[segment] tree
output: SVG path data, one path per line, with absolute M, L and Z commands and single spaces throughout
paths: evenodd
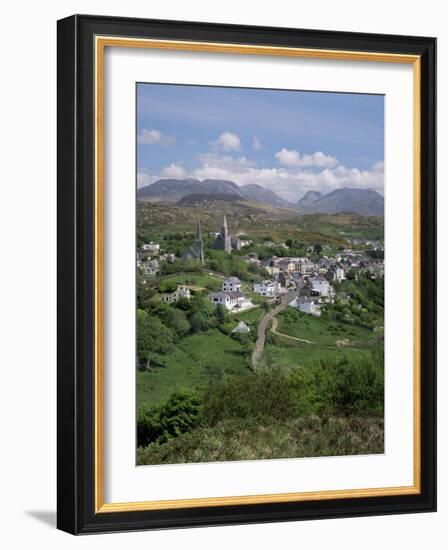
M 189 333 L 191 327 L 186 314 L 183 310 L 172 306 L 168 306 L 161 314 L 162 319 L 165 325 L 172 330 L 181 338 Z
M 138 276 L 137 281 L 137 307 L 146 310 L 150 308 L 151 301 L 150 300 L 155 294 L 155 290 L 140 276 Z
M 218 304 L 216 308 L 215 309 L 215 315 L 218 325 L 223 325 L 229 321 L 230 317 L 230 316 L 227 310 L 222 304 Z
M 189 321 L 194 332 L 204 331 L 212 327 L 215 323 L 215 306 L 208 300 L 204 298 L 198 297 L 192 301 L 191 308 L 191 316 L 189 317 Z
M 321 244 L 319 243 L 318 243 L 314 245 L 314 253 L 319 255 L 320 254 L 321 254 L 323 248 Z
M 175 307 L 181 310 L 188 312 L 191 310 L 191 304 L 189 299 L 184 297 L 180 297 L 175 304 Z
M 139 366 L 147 368 L 150 364 L 151 355 L 154 353 L 166 353 L 171 350 L 173 346 L 174 336 L 172 331 L 164 325 L 162 321 L 155 315 L 150 315 L 146 312 L 139 309 L 137 312 L 137 355 Z

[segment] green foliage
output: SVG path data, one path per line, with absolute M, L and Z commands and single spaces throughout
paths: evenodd
M 201 426 L 161 445 L 154 443 L 137 450 L 137 461 L 138 465 L 153 464 L 194 463 L 205 462 L 306 457 L 330 456 L 380 453 L 384 453 L 384 423 L 382 418 L 356 417 L 319 416 L 312 415 L 280 421 L 270 419 L 262 423 L 257 419 L 248 419 L 234 418 L 210 427 Z
M 198 297 L 191 301 L 191 313 L 189 319 L 193 332 L 205 331 L 215 326 L 215 308 L 211 302 L 205 298 Z
M 139 275 L 137 278 L 137 308 L 142 309 L 146 309 L 150 306 L 151 300 L 156 293 L 154 289 Z
M 197 426 L 199 421 L 201 408 L 201 402 L 197 394 L 190 390 L 183 389 L 174 392 L 168 400 L 164 404 L 148 408 L 144 408 L 140 410 L 137 422 L 137 438 L 139 446 L 145 446 L 152 442 L 163 443 L 188 431 Z
M 348 302 L 344 300 L 336 299 L 333 304 L 327 304 L 323 310 L 323 318 L 330 319 L 344 323 L 351 323 L 366 327 L 372 330 L 383 326 L 384 320 L 384 278 L 371 279 L 365 276 L 359 276 L 356 282 L 351 277 L 339 284 L 339 289 L 347 294 L 350 298 Z
M 333 408 L 346 414 L 361 413 L 368 411 L 380 410 L 382 412 L 384 393 L 384 377 L 383 368 L 379 366 L 377 361 L 371 359 L 359 361 L 355 359 L 349 360 L 345 358 L 337 364 L 332 374 L 330 385 L 329 400 Z
M 297 367 L 289 372 L 276 368 L 268 368 L 238 377 L 229 377 L 209 386 L 204 397 L 204 420 L 213 426 L 217 421 L 235 417 L 248 418 L 261 418 L 272 417 L 278 420 L 316 413 L 337 414 L 377 414 L 382 412 L 384 396 L 384 379 L 383 356 L 381 352 L 377 351 L 363 358 L 351 358 L 343 356 L 339 361 L 329 360 L 322 360 L 306 367 Z
M 198 262 L 192 260 L 190 261 L 178 261 L 174 263 L 163 263 L 162 268 L 163 274 L 167 275 L 171 274 L 175 274 L 179 272 L 201 273 L 202 269 L 202 265 Z
M 295 411 L 294 395 L 288 382 L 287 376 L 279 370 L 263 370 L 259 372 L 226 379 L 209 386 L 204 397 L 204 420 L 211 425 L 215 424 L 219 421 L 228 418 L 262 418 L 271 417 L 279 420 L 292 417 Z
M 150 315 L 145 311 L 139 309 L 137 312 L 137 355 L 139 366 L 144 367 L 148 365 L 153 354 L 156 353 L 166 353 L 171 350 L 173 346 L 174 336 L 173 332 L 167 327 L 163 323 L 158 317 Z
M 158 284 L 160 292 L 167 292 L 171 289 L 175 290 L 178 285 L 186 285 L 209 288 L 211 290 L 216 290 L 221 287 L 222 281 L 218 277 L 203 273 L 199 273 L 191 272 L 183 273 L 179 271 L 171 275 L 161 277 Z
M 218 329 L 210 329 L 206 332 L 192 333 L 183 338 L 167 353 L 154 358 L 160 365 L 153 363 L 154 367 L 149 371 L 137 371 L 137 397 L 139 406 L 159 403 L 168 399 L 172 392 L 179 388 L 186 387 L 206 386 L 212 381 L 231 375 L 239 375 L 248 371 L 250 363 L 250 358 L 243 354 L 243 345 Z
M 180 308 L 175 307 L 170 305 L 163 309 L 161 313 L 161 317 L 165 325 L 173 331 L 174 331 L 179 338 L 186 336 L 190 331 L 191 327 L 189 322 L 187 318 L 187 314 Z

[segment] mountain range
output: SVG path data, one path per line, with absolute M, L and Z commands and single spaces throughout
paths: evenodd
M 275 193 L 256 184 L 250 184 L 239 186 L 230 180 L 210 179 L 202 181 L 192 178 L 186 179 L 162 179 L 139 189 L 137 195 L 138 200 L 153 202 L 174 203 L 183 206 L 199 203 L 213 197 L 222 200 L 255 202 L 279 208 L 286 208 L 298 211 L 300 213 L 328 213 L 351 212 L 363 215 L 369 215 L 382 216 L 384 211 L 384 198 L 373 189 L 343 188 L 335 190 L 327 194 L 322 194 L 316 191 L 309 191 L 295 204 L 288 202 Z
M 324 195 L 318 192 L 312 191 L 307 192 L 297 203 L 297 207 L 301 213 L 329 213 L 352 212 L 363 215 L 367 215 L 384 216 L 384 199 L 379 193 L 372 189 L 348 188 L 341 188 Z

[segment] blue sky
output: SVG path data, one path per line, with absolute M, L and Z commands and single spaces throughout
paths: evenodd
M 327 192 L 339 187 L 371 187 L 383 193 L 384 123 L 384 96 L 370 95 L 174 85 L 141 83 L 137 85 L 137 166 L 139 186 L 147 185 L 162 177 L 185 177 L 230 179 L 240 185 L 256 183 L 274 191 L 288 200 L 295 201 L 310 189 Z

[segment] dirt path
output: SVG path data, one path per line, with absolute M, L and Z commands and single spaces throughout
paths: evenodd
M 258 327 L 256 344 L 252 356 L 252 363 L 254 370 L 257 368 L 257 364 L 263 352 L 265 343 L 267 327 L 270 321 L 288 305 L 290 301 L 291 301 L 299 295 L 299 291 L 296 290 L 290 291 L 281 297 L 281 302 L 272 310 L 266 313 L 266 314 L 261 320 Z
M 303 342 L 309 344 L 314 344 L 315 342 L 305 339 L 303 339 L 288 335 L 277 331 L 278 320 L 274 317 L 271 330 L 273 333 L 285 338 L 291 339 L 296 341 Z

